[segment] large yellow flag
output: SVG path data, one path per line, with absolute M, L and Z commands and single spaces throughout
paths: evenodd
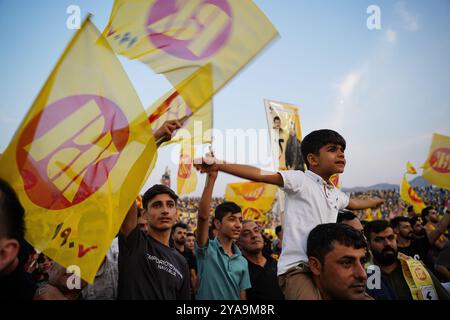
M 403 200 L 413 206 L 414 210 L 414 212 L 419 213 L 426 207 L 424 203 L 414 190 L 410 185 L 406 178 L 404 174 L 400 191 L 400 195 Z
M 81 277 L 91 283 L 131 204 L 135 199 L 155 161 L 156 147 L 145 111 L 122 67 L 106 41 L 88 17 L 64 52 L 0 160 L 0 177 L 9 182 L 17 192 L 26 212 L 26 238 L 32 245 L 65 267 L 73 265 L 79 267 Z
M 266 221 L 265 213 L 271 209 L 277 192 L 277 187 L 273 185 L 263 183 L 251 182 L 245 182 L 241 183 L 229 183 L 226 188 L 225 197 L 226 201 L 232 201 L 238 204 L 242 208 L 243 218 L 265 223 Z
M 131 59 L 138 59 L 149 66 L 157 73 L 163 73 L 171 83 L 175 86 L 204 65 L 211 63 L 213 70 L 213 94 L 221 88 L 244 66 L 258 54 L 278 33 L 267 18 L 251 0 L 116 0 L 112 10 L 109 22 L 103 33 L 110 43 L 114 51 Z
M 408 161 L 406 165 L 407 171 L 407 173 L 412 174 L 417 174 L 417 172 L 415 168 L 412 164 L 412 163 Z
M 443 188 L 450 189 L 450 137 L 438 134 L 433 134 L 433 138 L 429 153 L 426 162 L 422 166 L 423 170 L 422 177 L 428 181 L 432 184 Z
M 183 140 L 180 144 L 181 149 L 180 152 L 180 157 L 177 178 L 177 191 L 178 195 L 187 194 L 194 192 L 196 188 L 197 184 L 197 176 L 196 171 L 193 166 L 194 151 L 194 146 L 190 140 Z

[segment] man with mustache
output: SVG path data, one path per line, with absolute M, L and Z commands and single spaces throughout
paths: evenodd
M 372 288 L 368 289 L 368 293 L 377 300 L 409 300 L 442 299 L 446 300 L 450 299 L 448 292 L 444 289 L 437 278 L 420 262 L 402 254 L 398 254 L 396 235 L 391 225 L 386 220 L 376 220 L 366 224 L 364 229 L 373 257 L 374 264 L 380 268 L 381 273 L 380 286 L 377 288 Z M 428 285 L 420 286 L 421 282 L 416 282 L 409 277 L 414 272 L 416 278 L 422 281 L 430 280 Z M 412 259 L 413 268 L 407 268 Z
M 268 255 L 264 255 L 263 252 L 264 243 L 260 226 L 255 222 L 251 220 L 246 220 L 242 222 L 242 230 L 241 230 L 238 243 L 246 260 L 247 258 L 250 277 L 251 288 L 246 291 L 247 295 L 247 300 L 283 300 L 284 298 L 278 283 L 277 274 L 277 261 Z

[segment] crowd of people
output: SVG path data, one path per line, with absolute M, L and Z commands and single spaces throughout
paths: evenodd
M 312 132 L 303 139 L 301 150 L 308 171 L 292 170 L 269 173 L 247 165 L 223 163 L 212 157 L 196 164 L 196 169 L 208 176 L 200 199 L 182 199 L 166 185 L 154 185 L 143 194 L 141 205 L 135 201 L 127 213 L 119 231 L 103 261 L 92 285 L 79 278 L 79 285 L 69 285 L 68 279 L 73 276 L 68 270 L 43 254 L 35 252 L 24 240 L 24 210 L 14 190 L 3 180 L 0 184 L 0 299 L 73 300 L 117 299 L 172 300 L 375 300 L 450 300 L 450 244 L 447 230 L 450 223 L 446 191 L 430 188 L 423 190 L 424 199 L 437 201 L 437 206 L 428 206 L 420 212 L 410 214 L 396 210 L 394 216 L 389 207 L 399 202 L 395 191 L 348 196 L 329 182 L 331 175 L 344 172 L 346 141 L 335 131 L 325 129 Z M 276 239 L 270 239 L 263 234 L 263 226 L 242 216 L 242 209 L 235 203 L 212 197 L 214 186 L 222 171 L 246 179 L 278 185 L 286 194 L 283 226 L 276 226 Z M 360 220 L 357 214 L 358 210 L 383 208 L 388 212 L 382 219 Z

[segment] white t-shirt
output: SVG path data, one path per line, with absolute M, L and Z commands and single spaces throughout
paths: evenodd
M 338 210 L 343 209 L 348 206 L 349 198 L 346 194 L 329 184 L 318 175 L 311 171 L 288 170 L 279 172 L 283 179 L 284 183 L 284 190 L 286 194 L 285 201 L 282 252 L 278 262 L 278 275 L 285 273 L 291 268 L 298 265 L 301 261 L 308 262 L 307 252 L 307 239 L 310 232 L 313 228 L 320 224 L 329 223 L 335 223 L 337 219 Z

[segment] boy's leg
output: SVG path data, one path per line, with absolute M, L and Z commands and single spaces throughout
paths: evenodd
M 306 267 L 301 265 L 290 269 L 285 273 L 278 277 L 280 287 L 284 295 L 286 300 L 321 300 L 320 294 L 311 277 L 309 272 Z

